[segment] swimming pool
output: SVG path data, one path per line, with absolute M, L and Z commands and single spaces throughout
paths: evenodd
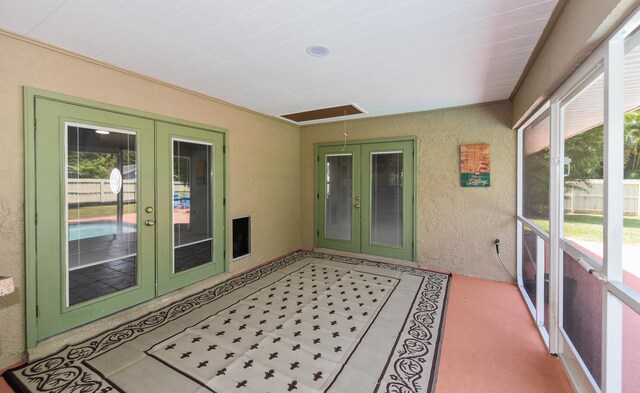
M 118 223 L 113 221 L 93 221 L 89 222 L 69 223 L 69 230 L 68 237 L 69 241 L 73 241 L 78 240 L 96 237 L 112 235 L 118 233 Z M 136 231 L 136 225 L 134 224 L 123 223 L 121 227 L 121 233 L 132 233 Z

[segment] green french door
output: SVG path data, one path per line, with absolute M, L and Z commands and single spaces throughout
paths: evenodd
M 354 144 L 343 146 L 322 146 L 318 148 L 317 187 L 318 193 L 317 246 L 326 248 L 409 260 L 414 259 L 414 141 L 409 141 Z
M 37 125 L 35 136 L 36 282 L 36 340 L 43 339 L 224 271 L 223 137 L 221 133 L 47 99 L 37 98 L 35 102 L 35 118 Z

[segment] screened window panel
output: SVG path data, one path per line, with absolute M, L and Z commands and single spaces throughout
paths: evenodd
M 523 173 L 522 180 L 523 190 L 522 194 L 523 212 L 523 216 L 529 219 L 545 231 L 549 232 L 549 212 L 550 156 L 550 116 L 544 113 L 539 119 L 523 130 Z
M 537 250 L 536 244 L 537 242 L 537 237 L 536 233 L 526 227 L 523 227 L 522 236 L 522 280 L 526 296 L 529 298 L 535 310 L 536 306 L 536 293 L 537 295 L 536 280 L 537 277 L 536 272 Z
M 603 254 L 603 240 L 604 187 L 603 178 L 604 143 L 604 77 L 600 76 L 586 88 L 579 93 L 564 109 L 564 191 L 564 214 L 563 237 L 577 248 L 601 261 Z
M 624 64 L 624 142 L 625 146 L 624 153 L 623 208 L 623 239 L 622 258 L 623 280 L 626 285 L 640 292 L 640 108 L 640 69 L 640 46 L 636 46 L 633 50 L 626 54 Z
M 564 253 L 563 274 L 563 328 L 589 371 L 598 385 L 600 386 L 602 357 L 601 353 L 602 333 L 602 284 L 595 276 L 590 274 L 569 255 Z

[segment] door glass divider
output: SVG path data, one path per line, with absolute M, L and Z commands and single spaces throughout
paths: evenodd
M 133 253 L 135 254 L 128 254 L 124 255 L 121 257 L 112 258 L 92 263 L 81 266 L 71 268 L 67 268 L 71 271 L 78 270 L 87 267 L 96 266 L 102 264 L 119 260 L 124 258 L 128 258 L 137 255 L 137 253 Z
M 405 153 L 404 150 L 394 150 L 384 151 L 380 150 L 382 151 L 371 151 L 371 154 L 374 155 L 395 154 L 403 154 Z
M 174 247 L 176 249 L 188 246 L 213 240 L 213 236 L 208 238 L 192 242 L 179 245 Z

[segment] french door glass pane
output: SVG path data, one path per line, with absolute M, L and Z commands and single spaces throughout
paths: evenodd
M 523 202 L 523 216 L 529 219 L 539 226 L 543 231 L 549 232 L 549 198 L 550 170 L 549 166 L 550 160 L 550 115 L 542 115 L 539 119 L 523 130 L 523 173 L 522 178 Z
M 595 276 L 590 274 L 569 255 L 564 252 L 563 265 L 563 328 L 589 371 L 599 386 L 601 381 L 601 365 L 602 319 L 602 284 Z
M 638 46 L 626 54 L 624 65 L 625 86 L 624 99 L 624 141 L 625 145 L 624 156 L 623 207 L 624 218 L 622 259 L 623 279 L 626 284 L 640 292 L 640 108 L 640 69 L 640 46 Z
M 371 178 L 371 244 L 385 245 L 401 247 L 403 235 L 403 152 L 385 152 L 383 153 L 372 153 Z
M 213 257 L 212 207 L 212 175 L 213 171 L 211 159 L 212 153 L 211 145 L 177 140 L 173 140 L 173 201 L 173 236 L 174 258 L 174 274 L 212 261 Z
M 106 130 L 88 126 L 66 125 L 67 145 L 67 176 L 66 181 L 67 225 L 67 242 L 68 306 L 73 305 L 134 286 L 137 282 L 137 232 L 136 193 L 137 185 L 136 138 L 135 134 L 110 129 Z
M 352 176 L 353 158 L 352 154 L 332 154 L 326 156 L 326 198 L 325 237 L 333 239 L 350 241 L 352 234 L 352 217 L 353 181 Z
M 623 320 L 622 363 L 622 393 L 629 393 L 637 392 L 640 385 L 640 360 L 640 315 L 628 306 L 623 305 Z
M 589 254 L 597 260 L 601 260 L 603 253 L 603 223 L 604 195 L 603 183 L 604 135 L 603 127 L 604 115 L 604 79 L 601 75 L 588 87 L 579 93 L 564 109 L 564 184 L 565 194 L 563 235 L 565 239 L 584 252 Z

